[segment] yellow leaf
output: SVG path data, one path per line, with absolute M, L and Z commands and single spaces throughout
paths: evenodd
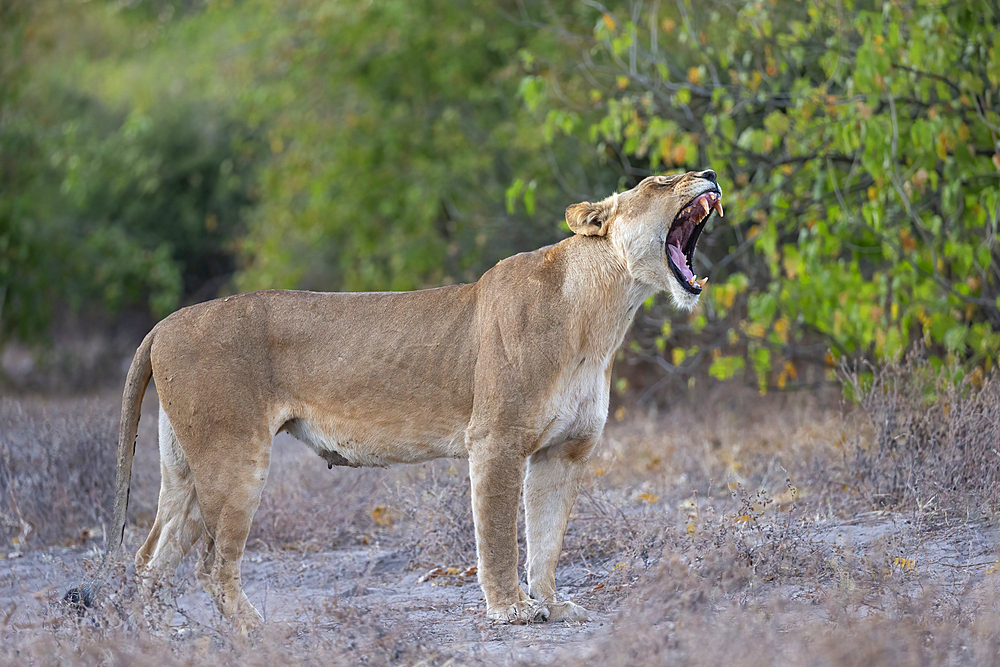
M 391 511 L 384 505 L 381 504 L 374 508 L 372 514 L 373 518 L 378 525 L 390 525 L 392 522 Z
M 688 534 L 694 533 L 695 529 L 695 525 L 693 523 L 689 523 L 686 530 Z
M 658 495 L 646 492 L 639 495 L 638 498 L 643 502 L 647 504 L 651 504 L 655 503 L 658 499 Z
M 783 259 L 783 264 L 786 274 L 790 280 L 795 280 L 798 274 L 798 269 L 799 263 L 795 258 L 786 255 Z
M 977 388 L 982 386 L 984 375 L 983 368 L 980 366 L 976 366 L 971 372 L 966 375 L 965 380 Z
M 443 568 L 434 568 L 423 575 L 417 579 L 417 583 L 423 583 L 433 578 L 441 576 L 444 572 Z
M 700 71 L 698 67 L 691 67 L 688 71 L 688 81 L 693 84 L 698 84 L 700 80 Z
M 602 14 L 602 20 L 609 31 L 610 30 L 614 30 L 616 26 L 616 23 L 613 17 L 607 13 Z
M 721 285 L 713 287 L 713 295 L 716 301 L 722 305 L 726 309 L 731 308 L 734 302 L 736 294 L 734 289 L 729 285 Z
M 661 159 L 666 163 L 671 157 L 673 142 L 671 136 L 666 136 L 660 139 L 659 146 Z
M 672 159 L 675 164 L 679 164 L 683 163 L 686 157 L 687 151 L 687 147 L 681 144 L 677 144 L 679 145 L 674 146 L 672 153 Z
M 947 137 L 943 131 L 938 134 L 937 149 L 937 155 L 941 160 L 945 160 L 947 157 Z

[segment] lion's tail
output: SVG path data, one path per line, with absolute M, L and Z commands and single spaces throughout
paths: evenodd
M 93 600 L 108 578 L 114 560 L 122 546 L 127 515 L 131 473 L 142 400 L 152 374 L 150 352 L 154 336 L 155 328 L 144 339 L 137 350 L 129 369 L 123 393 L 119 436 L 113 520 L 105 553 L 100 566 L 91 581 L 68 591 L 63 600 L 82 613 L 84 607 L 92 606 Z

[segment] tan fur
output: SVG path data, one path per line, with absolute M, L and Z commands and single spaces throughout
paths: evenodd
M 552 246 L 504 259 L 473 284 L 402 293 L 316 293 L 273 290 L 237 295 L 185 308 L 164 319 L 146 337 L 132 362 L 123 402 L 114 539 L 109 554 L 120 546 L 139 405 L 150 375 L 159 394 L 162 487 L 155 524 L 135 560 L 142 577 L 171 574 L 199 536 L 205 539 L 197 575 L 223 611 L 244 631 L 260 618 L 240 587 L 240 564 L 248 532 L 267 477 L 272 437 L 283 429 L 303 440 L 332 465 L 379 466 L 448 457 L 469 457 L 479 574 L 490 619 L 520 623 L 551 618 L 584 619 L 587 613 L 569 601 L 557 602 L 554 573 L 566 525 L 588 457 L 602 431 L 607 413 L 612 361 L 639 305 L 656 291 L 670 290 L 680 308 L 693 308 L 698 298 L 682 290 L 665 262 L 664 243 L 673 217 L 694 197 L 715 186 L 702 174 L 650 177 L 635 188 L 595 204 L 576 204 L 567 210 L 568 224 L 578 234 Z M 517 499 L 524 493 L 527 537 L 527 594 L 518 586 Z

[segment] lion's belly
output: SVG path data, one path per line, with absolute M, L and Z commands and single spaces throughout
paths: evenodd
M 465 424 L 458 425 L 438 424 L 438 429 L 431 428 L 433 424 L 421 424 L 419 428 L 404 424 L 352 423 L 346 420 L 333 418 L 311 419 L 299 417 L 288 420 L 282 429 L 306 444 L 332 465 L 346 465 L 354 467 L 382 467 L 402 463 L 415 463 L 443 457 L 461 458 L 468 456 L 465 444 Z
M 299 403 L 281 411 L 280 428 L 306 444 L 330 464 L 363 467 L 422 462 L 442 457 L 467 458 L 466 433 L 471 415 L 445 396 L 437 400 L 420 400 L 420 408 L 393 400 L 364 400 L 355 394 L 355 401 L 338 401 L 336 411 Z M 523 427 L 538 431 L 537 450 L 574 440 L 593 439 L 599 436 L 607 417 L 611 358 L 586 360 L 582 364 L 566 369 L 556 391 L 547 397 L 540 396 L 535 409 L 525 410 Z

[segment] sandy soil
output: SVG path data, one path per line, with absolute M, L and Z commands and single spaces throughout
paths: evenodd
M 266 636 L 257 646 L 306 660 L 326 659 L 315 644 L 333 645 L 349 664 L 357 655 L 390 662 L 441 664 L 564 664 L 569 659 L 597 664 L 634 664 L 652 659 L 685 664 L 801 664 L 824 641 L 830 658 L 814 664 L 860 664 L 874 655 L 916 656 L 928 664 L 990 664 L 1000 619 L 1000 526 L 996 520 L 934 503 L 862 513 L 845 510 L 849 486 L 830 485 L 835 458 L 809 458 L 843 440 L 839 416 L 828 422 L 790 409 L 761 427 L 737 408 L 714 420 L 684 423 L 685 414 L 641 415 L 609 426 L 573 513 L 557 575 L 559 591 L 591 611 L 588 623 L 497 626 L 485 621 L 485 603 L 474 575 L 463 574 L 474 562 L 465 463 L 448 461 L 384 470 L 329 470 L 319 457 L 286 435 L 276 439 L 269 480 L 243 563 L 244 590 L 266 619 Z M 142 636 L 140 661 L 168 649 L 180 665 L 236 659 L 231 629 L 193 577 L 194 555 L 187 556 L 173 582 L 152 600 L 139 597 L 130 561 L 149 528 L 159 485 L 153 396 L 146 401 L 134 466 L 132 512 L 120 569 L 99 606 L 78 622 L 57 603 L 66 589 L 80 581 L 100 557 L 103 540 L 98 526 L 90 540 L 68 539 L 69 546 L 33 544 L 22 551 L 6 547 L 0 562 L 0 634 L 16 653 L 40 651 L 48 632 L 63 642 L 45 662 L 102 663 L 110 651 L 126 651 Z M 853 644 L 843 639 L 859 633 L 870 638 Z M 743 654 L 747 643 L 760 641 L 754 652 Z

